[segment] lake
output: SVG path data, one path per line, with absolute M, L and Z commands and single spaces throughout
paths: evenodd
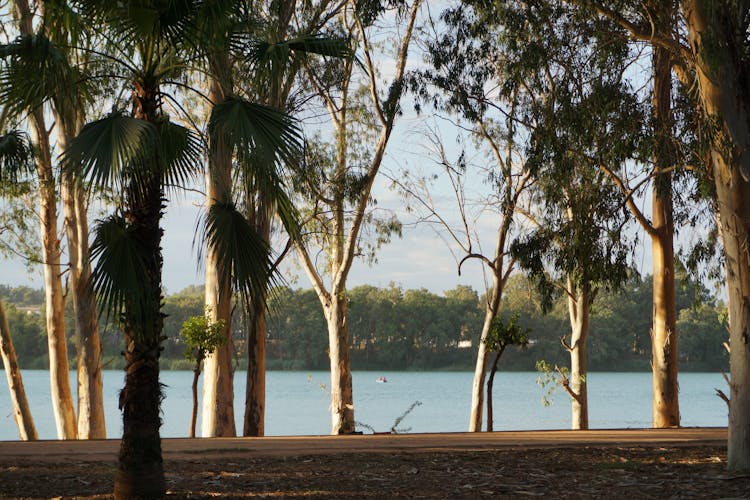
M 395 420 L 416 401 L 422 402 L 398 426 L 405 432 L 447 432 L 466 431 L 468 427 L 472 372 L 353 372 L 355 419 L 379 432 L 391 430 Z M 330 426 L 328 383 L 328 372 L 275 371 L 267 373 L 266 436 L 328 434 Z M 542 397 L 546 391 L 536 384 L 537 372 L 499 372 L 494 380 L 494 430 L 570 429 L 570 400 L 561 388 L 554 391 L 552 406 L 543 406 Z M 651 426 L 651 373 L 608 373 L 596 372 L 588 374 L 589 394 L 589 419 L 591 428 L 642 428 Z M 725 426 L 727 422 L 727 406 L 715 393 L 714 388 L 726 389 L 726 383 L 719 373 L 682 373 L 679 377 L 682 426 Z M 160 380 L 167 386 L 163 409 L 162 437 L 183 437 L 187 435 L 190 418 L 192 371 L 163 371 Z M 56 439 L 49 393 L 49 373 L 39 370 L 24 370 L 23 379 L 40 439 Z M 120 412 L 117 407 L 117 396 L 125 377 L 122 371 L 104 371 L 104 378 L 108 437 L 119 437 L 122 428 Z M 18 440 L 17 428 L 13 419 L 7 385 L 4 380 L 0 392 L 0 440 Z M 240 433 L 244 402 L 245 372 L 237 371 L 235 381 L 235 411 Z M 75 388 L 75 373 L 71 371 L 71 387 Z M 387 383 L 377 383 L 380 376 L 387 378 Z M 200 412 L 197 429 L 200 433 Z

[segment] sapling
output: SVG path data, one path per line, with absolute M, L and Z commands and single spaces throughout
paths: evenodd
M 217 348 L 221 346 L 226 342 L 226 338 L 222 334 L 225 324 L 223 320 L 212 322 L 205 316 L 193 316 L 183 323 L 180 333 L 186 344 L 185 358 L 195 361 L 192 389 L 193 407 L 189 431 L 189 437 L 194 439 L 198 408 L 197 387 L 203 360 Z
M 487 383 L 487 432 L 493 432 L 493 404 L 492 395 L 494 378 L 497 368 L 500 359 L 507 346 L 515 345 L 521 347 L 527 346 L 529 342 L 528 337 L 529 329 L 520 327 L 517 323 L 518 315 L 514 314 L 506 324 L 499 315 L 493 321 L 488 335 L 484 342 L 488 351 L 495 352 L 495 355 Z

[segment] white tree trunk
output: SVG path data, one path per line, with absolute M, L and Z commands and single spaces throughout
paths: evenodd
M 730 9 L 731 2 L 719 3 L 685 0 L 682 4 L 685 15 L 699 83 L 700 96 L 704 112 L 715 124 L 712 148 L 713 176 L 715 182 L 725 260 L 730 326 L 730 397 L 728 431 L 728 469 L 738 472 L 750 472 L 750 333 L 750 258 L 747 247 L 750 240 L 750 169 L 750 97 L 746 83 L 748 70 L 739 65 L 742 56 L 739 52 L 745 37 L 744 33 L 732 33 L 725 20 L 741 20 L 748 14 L 748 5 L 736 10 Z
M 231 289 L 228 278 L 219 276 L 217 270 L 217 257 L 211 249 L 206 249 L 206 272 L 205 295 L 206 314 L 211 322 L 222 320 L 226 323 L 222 334 L 227 340 L 204 360 L 204 374 L 201 429 L 203 437 L 236 437 L 236 427 L 234 415 L 234 345 L 232 337 L 232 327 Z M 209 160 L 212 164 L 206 175 L 207 205 L 209 210 L 214 203 L 226 201 L 231 195 L 231 152 L 221 147 L 215 147 Z M 213 103 L 219 103 L 224 101 L 227 90 L 232 85 L 226 80 L 216 76 L 210 81 L 209 98 Z M 227 71 L 230 67 L 229 56 L 225 53 L 214 54 L 213 68 L 216 75 L 222 70 Z
M 487 349 L 485 342 L 489 334 L 493 322 L 499 311 L 500 298 L 502 293 L 502 279 L 496 274 L 493 281 L 493 288 L 491 292 L 491 297 L 486 307 L 484 321 L 477 349 L 477 357 L 472 386 L 472 396 L 469 432 L 478 432 L 482 431 L 485 380 L 489 361 Z
M 352 433 L 355 429 L 352 379 L 349 341 L 348 336 L 346 298 L 343 292 L 333 297 L 329 308 L 325 311 L 328 328 L 331 387 L 331 434 L 345 434 Z
M 572 332 L 569 351 L 571 363 L 569 387 L 568 391 L 571 397 L 571 426 L 573 430 L 588 429 L 587 380 L 587 357 L 586 344 L 589 328 L 589 323 L 591 299 L 589 287 L 585 285 L 578 289 L 570 287 L 570 291 L 575 293 L 575 297 L 568 297 L 569 313 Z

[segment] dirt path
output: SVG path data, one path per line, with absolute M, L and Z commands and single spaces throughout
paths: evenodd
M 726 473 L 726 428 L 691 428 L 687 429 L 656 429 L 384 435 L 247 438 L 167 439 L 162 441 L 168 496 L 175 498 L 473 498 L 516 498 L 528 496 L 548 496 L 556 498 L 699 498 L 750 498 L 750 476 Z M 82 441 L 0 442 L 0 499 L 11 498 L 110 498 L 117 461 L 118 440 Z
M 726 428 L 680 428 L 676 429 L 634 429 L 578 431 L 562 430 L 540 431 L 509 431 L 490 433 L 450 433 L 383 435 L 268 437 L 260 438 L 168 438 L 162 440 L 163 456 L 167 459 L 177 459 L 193 456 L 198 453 L 215 455 L 286 456 L 352 453 L 375 453 L 413 451 L 432 452 L 451 450 L 485 450 L 503 448 L 565 446 L 663 444 L 675 445 L 686 444 L 704 444 L 723 445 L 727 441 Z M 94 461 L 115 460 L 120 440 L 109 440 L 71 441 L 0 442 L 0 463 L 22 458 L 44 461 L 54 461 L 73 457 L 80 461 Z

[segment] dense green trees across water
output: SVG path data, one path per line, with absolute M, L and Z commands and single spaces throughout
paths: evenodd
M 385 288 L 358 286 L 349 292 L 349 321 L 353 365 L 356 369 L 421 370 L 471 370 L 473 366 L 484 313 L 481 295 L 469 287 L 459 286 L 440 295 L 424 290 L 404 290 L 396 285 Z M 591 370 L 650 370 L 651 277 L 631 279 L 620 293 L 602 293 L 597 297 L 591 328 L 589 360 Z M 313 290 L 278 288 L 270 299 L 268 325 L 268 365 L 270 369 L 301 370 L 328 369 L 326 324 L 317 298 Z M 724 304 L 693 283 L 684 282 L 677 292 L 680 370 L 727 371 L 728 355 L 723 346 L 726 336 L 726 310 Z M 519 314 L 519 324 L 530 329 L 531 344 L 525 350 L 509 349 L 500 364 L 502 370 L 534 370 L 537 359 L 564 365 L 567 360 L 559 339 L 570 330 L 564 302 L 560 301 L 548 315 L 542 314 L 533 292 L 522 277 L 514 276 L 506 288 L 503 315 Z M 41 290 L 1 286 L 0 297 L 8 303 L 8 317 L 20 363 L 23 368 L 46 368 L 48 363 Z M 184 358 L 184 345 L 179 336 L 180 327 L 187 318 L 203 313 L 203 288 L 194 286 L 166 297 L 164 306 L 166 343 L 162 366 L 168 369 L 191 369 L 192 362 Z M 103 334 L 104 364 L 106 368 L 121 368 L 122 336 L 109 326 Z M 233 326 L 235 339 L 244 339 L 246 320 L 236 313 Z M 245 363 L 243 340 L 235 340 L 238 363 Z M 69 305 L 67 319 L 72 324 L 72 309 Z

